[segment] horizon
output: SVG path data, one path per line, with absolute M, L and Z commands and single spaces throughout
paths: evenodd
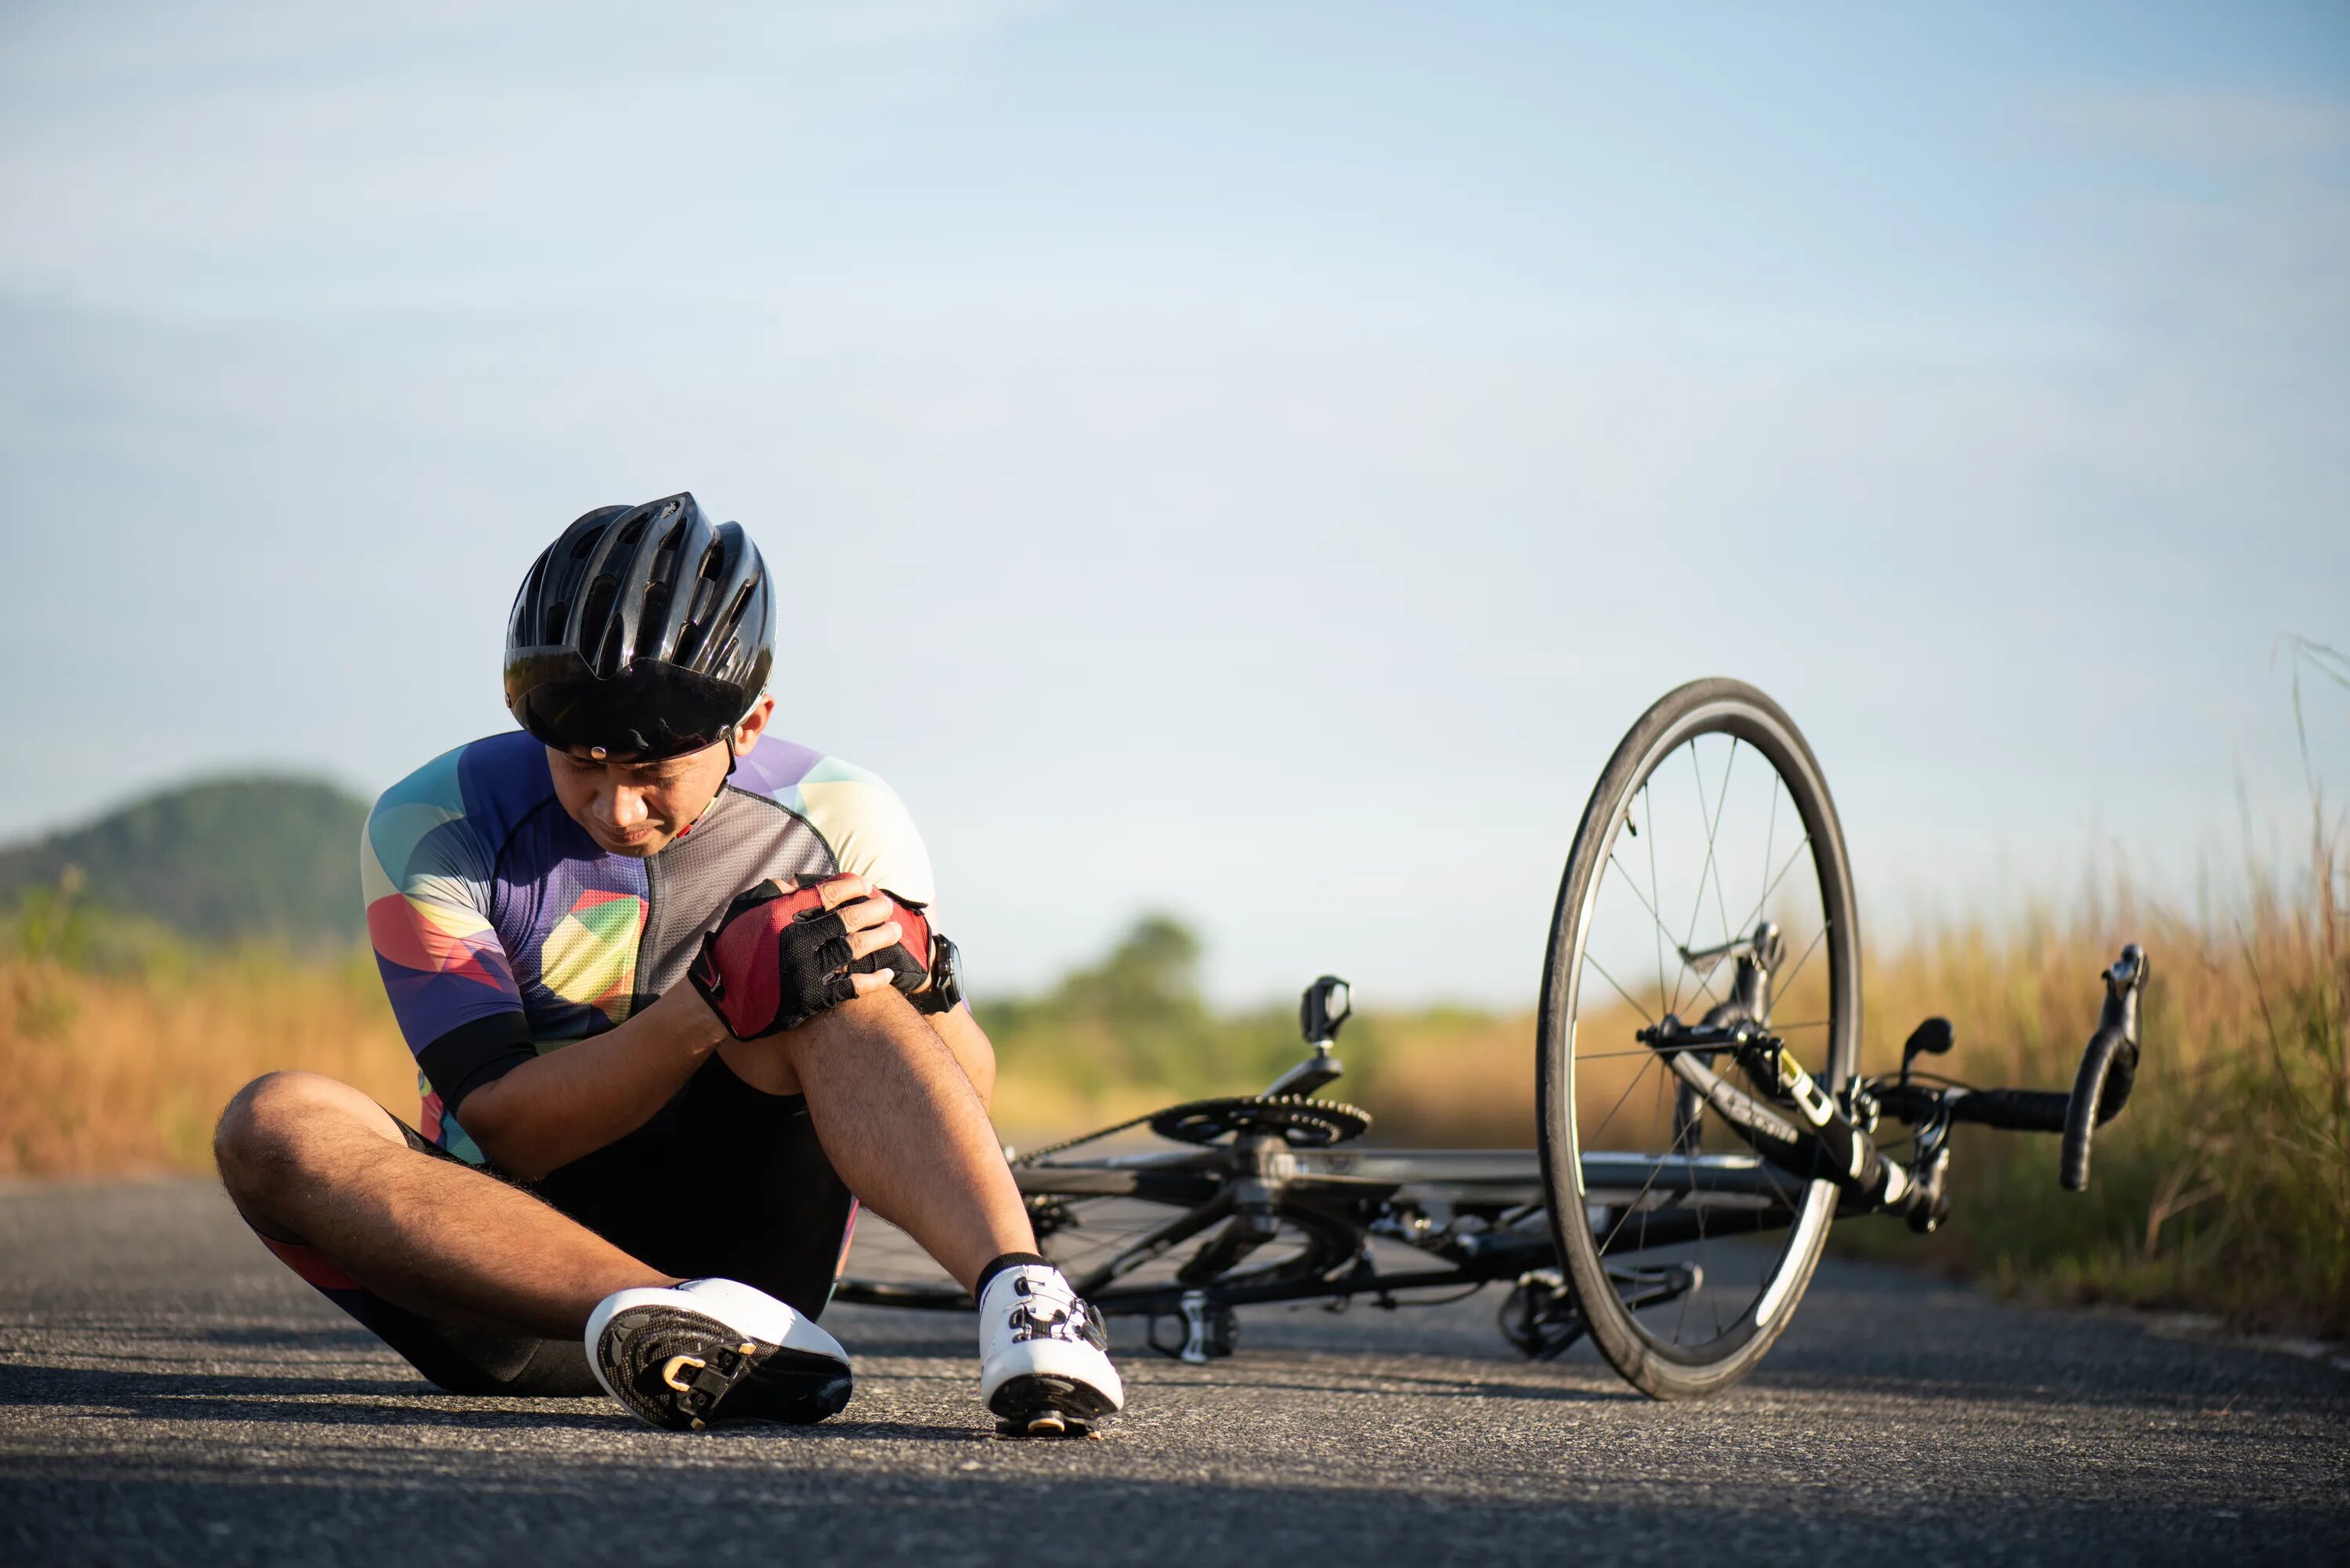
M 507 722 L 492 675 L 506 604 L 535 551 L 589 506 L 688 490 L 760 539 L 796 617 L 778 651 L 778 732 L 874 767 L 910 802 L 980 993 L 1036 989 L 1159 909 L 1201 933 L 1211 996 L 1254 1002 L 1336 970 L 1372 1005 L 1530 1000 L 1561 861 L 1599 766 L 1647 703 L 1694 675 L 1735 674 L 1778 698 L 1812 739 L 1846 820 L 1872 940 L 2065 897 L 2114 867 L 2182 905 L 2230 858 L 2291 870 L 2311 809 L 2279 639 L 2350 646 L 2350 15 L 2332 5 L 2028 8 L 1898 16 L 1855 5 L 1687 16 L 1514 5 L 1440 16 L 1408 9 L 936 3 L 910 6 L 594 8 L 443 5 L 361 16 L 270 6 L 18 7 L 0 20 L 0 339 L 9 360 L 0 484 L 21 602 L 0 632 L 16 680 L 0 695 L 0 841 L 33 838 L 197 774 L 290 768 L 371 797 L 414 765 Z M 2350 701 L 2303 682 L 2316 780 L 2350 781 Z M 1498 943 L 1431 937 L 1470 909 Z

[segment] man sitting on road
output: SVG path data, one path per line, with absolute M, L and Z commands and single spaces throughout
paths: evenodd
M 740 525 L 710 524 L 690 494 L 585 514 L 543 552 L 519 590 L 506 636 L 506 702 L 522 727 L 440 756 L 384 794 L 369 818 L 362 856 L 369 926 L 390 1001 L 421 1068 L 421 1133 L 339 1081 L 275 1072 L 244 1087 L 222 1116 L 215 1151 L 228 1193 L 269 1249 L 442 1386 L 461 1394 L 586 1395 L 600 1386 L 649 1422 L 677 1429 L 742 1420 L 822 1421 L 850 1397 L 848 1357 L 819 1325 L 860 1200 L 911 1234 L 979 1303 L 983 1399 L 1009 1432 L 1079 1429 L 1121 1407 L 1100 1324 L 1043 1257 L 987 1116 L 993 1048 L 959 995 L 951 945 L 931 931 L 931 867 L 902 805 L 875 775 L 766 734 L 777 592 Z

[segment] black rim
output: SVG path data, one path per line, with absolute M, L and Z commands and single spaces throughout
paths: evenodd
M 1563 898 L 1545 989 L 1544 1061 L 1545 1156 L 1568 1155 L 1577 1176 L 1572 1187 L 1552 1179 L 1559 1236 L 1582 1292 L 1607 1291 L 1593 1309 L 1620 1331 L 1598 1336 L 1611 1356 L 1704 1370 L 1741 1362 L 1776 1336 L 1817 1254 L 1836 1199 L 1826 1185 L 1789 1179 L 1786 1201 L 1743 1215 L 1677 1200 L 1666 1156 L 1752 1155 L 1754 1147 L 1719 1108 L 1726 1102 L 1784 1125 L 1784 1115 L 1726 1052 L 1673 1053 L 1636 1034 L 1752 1012 L 1831 1094 L 1850 1076 L 1856 1023 L 1856 942 L 1842 844 L 1822 780 L 1794 727 L 1757 695 L 1720 689 L 1669 696 L 1636 729 L 1591 805 Z M 1659 1160 L 1633 1195 L 1585 1193 L 1582 1177 L 1593 1157 L 1618 1154 Z M 1701 1283 L 1637 1308 L 1624 1303 L 1621 1275 L 1694 1264 Z M 1780 939 L 1762 1008 L 1741 1007 L 1740 966 L 1763 955 L 1765 920 Z M 1708 1084 L 1711 1105 L 1690 1080 Z

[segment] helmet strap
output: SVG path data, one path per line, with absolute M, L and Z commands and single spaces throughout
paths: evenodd
M 729 724 L 723 732 L 723 741 L 728 752 L 729 759 L 727 772 L 719 787 L 696 820 L 679 831 L 676 836 L 681 838 L 690 835 L 715 803 L 719 794 L 723 794 L 726 781 L 733 777 L 739 758 L 735 747 L 736 727 Z

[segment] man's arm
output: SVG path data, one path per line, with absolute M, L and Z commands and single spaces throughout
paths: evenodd
M 495 1167 L 530 1180 L 617 1140 L 644 1124 L 683 1085 L 712 1051 L 733 1038 L 727 1027 L 691 984 L 681 982 L 644 1010 L 603 1033 L 525 1061 L 468 1094 L 451 1110 Z M 825 884 L 823 907 L 840 911 L 851 952 L 857 959 L 893 944 L 903 935 L 884 901 L 868 899 L 871 885 L 855 877 Z M 887 971 L 850 977 L 859 998 L 892 989 Z
M 728 1033 L 723 1025 L 690 986 L 681 984 L 610 1031 L 530 1060 L 467 1095 L 454 1114 L 494 1167 L 514 1176 L 531 1180 L 616 1140 L 641 1126 L 678 1091 Z

